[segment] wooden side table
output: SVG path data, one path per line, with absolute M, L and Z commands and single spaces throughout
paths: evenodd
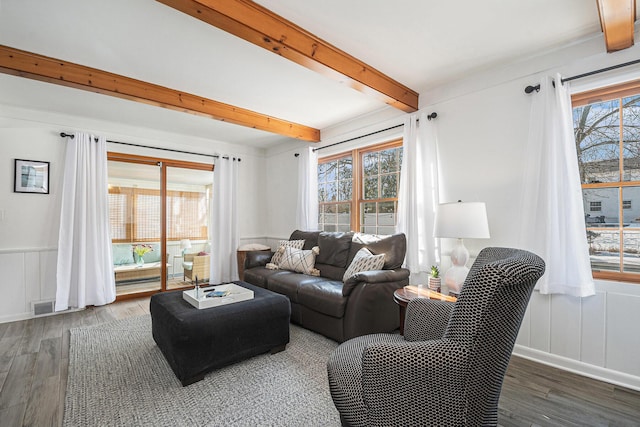
M 399 305 L 400 325 L 400 334 L 404 336 L 404 325 L 407 305 L 413 298 L 426 298 L 451 302 L 457 301 L 456 297 L 446 295 L 433 291 L 427 289 L 423 289 L 419 291 L 417 286 L 413 285 L 409 285 L 394 291 L 394 301 Z

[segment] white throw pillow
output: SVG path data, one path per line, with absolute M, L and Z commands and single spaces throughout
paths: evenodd
M 284 252 L 279 264 L 279 268 L 296 272 L 317 276 L 319 275 L 319 271 L 314 268 L 316 255 L 319 253 L 319 249 L 316 245 L 312 250 L 303 250 L 290 247 L 284 247 Z
M 261 251 L 270 249 L 270 247 L 266 245 L 258 243 L 248 243 L 250 244 L 245 244 L 239 247 L 237 251 Z
M 364 244 L 368 244 L 377 242 L 385 238 L 390 237 L 387 235 L 378 235 L 356 232 L 353 236 L 352 241 L 357 243 Z
M 305 240 L 281 240 L 278 245 L 278 249 L 277 249 L 270 262 L 272 264 L 279 266 L 284 252 L 284 247 L 290 247 L 302 250 L 303 246 L 304 246 Z
M 343 278 L 343 282 L 345 282 L 350 278 L 356 274 L 363 271 L 379 270 L 383 268 L 384 264 L 385 254 L 373 255 L 367 248 L 362 248 L 357 252 L 348 268 L 345 272 Z

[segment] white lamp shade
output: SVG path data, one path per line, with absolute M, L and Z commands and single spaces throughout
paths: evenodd
M 435 218 L 434 237 L 455 238 L 489 238 L 490 236 L 485 203 L 481 202 L 455 202 L 437 205 Z
M 182 239 L 180 242 L 180 248 L 184 250 L 184 249 L 188 249 L 192 247 L 189 239 Z

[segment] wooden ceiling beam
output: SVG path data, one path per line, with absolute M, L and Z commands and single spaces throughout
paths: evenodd
M 366 94 L 371 95 L 394 107 L 406 112 L 415 112 L 418 108 L 419 94 L 370 66 L 344 52 L 269 10 L 249 0 L 157 0 L 157 1 L 180 11 L 319 73 L 330 77 Z
M 634 45 L 634 25 L 636 18 L 636 4 L 635 0 L 597 0 L 599 16 L 602 30 L 604 34 L 607 52 L 614 52 L 620 50 L 625 49 Z
M 306 141 L 320 142 L 320 131 L 316 129 L 209 99 L 157 85 L 96 69 L 0 45 L 0 72 L 80 89 L 157 106 L 177 111 L 185 112 Z

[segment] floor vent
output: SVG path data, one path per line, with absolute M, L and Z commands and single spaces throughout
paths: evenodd
M 48 302 L 43 302 L 33 303 L 34 314 L 35 316 L 53 313 L 54 311 L 54 301 L 46 301 Z

